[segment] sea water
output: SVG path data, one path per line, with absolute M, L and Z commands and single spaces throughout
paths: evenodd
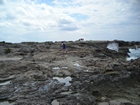
M 133 48 L 130 48 L 128 53 L 129 57 L 126 58 L 127 61 L 132 60 L 136 60 L 134 59 L 140 58 L 140 47 L 139 49 L 136 45 L 136 48 L 132 49 Z M 118 43 L 112 42 L 114 43 L 109 43 L 107 46 L 108 49 L 117 51 L 118 53 L 119 47 Z
M 135 47 L 137 48 L 133 49 L 130 48 L 129 50 L 129 54 L 128 52 L 129 57 L 126 58 L 127 61 L 132 60 L 139 58 L 140 58 L 140 48 Z

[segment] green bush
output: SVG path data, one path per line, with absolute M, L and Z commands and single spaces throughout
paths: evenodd
M 0 42 L 0 43 L 5 44 L 5 41 L 4 41 Z
M 6 50 L 5 48 L 5 54 L 7 54 L 11 52 L 11 49 L 7 48 Z
M 12 43 L 3 41 L 1 43 L 0 41 L 0 45 L 3 45 L 8 44 L 12 45 Z

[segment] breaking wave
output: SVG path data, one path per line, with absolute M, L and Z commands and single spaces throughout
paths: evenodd
M 109 43 L 107 46 L 108 49 L 117 51 L 117 53 L 119 48 L 118 45 L 119 47 L 118 43 L 114 43 L 116 42 L 112 43 Z
M 139 58 L 140 58 L 140 48 L 137 48 L 137 45 L 135 49 L 129 49 L 129 54 L 128 52 L 129 57 L 127 58 L 128 62 L 129 60 L 133 60 Z

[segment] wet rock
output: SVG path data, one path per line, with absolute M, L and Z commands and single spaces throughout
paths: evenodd
M 0 100 L 7 99 L 12 96 L 15 89 L 11 86 L 0 86 Z
M 119 44 L 119 48 L 118 52 L 111 50 L 107 49 L 107 45 L 113 42 L 111 41 L 87 41 L 83 42 L 66 42 L 67 48 L 67 52 L 65 55 L 61 49 L 61 42 L 45 42 L 41 43 L 33 42 L 28 42 L 16 44 L 0 44 L 0 83 L 3 85 L 0 85 L 0 99 L 13 100 L 15 101 L 14 105 L 51 105 L 53 100 L 57 100 L 60 105 L 108 105 L 112 104 L 121 105 L 135 105 L 140 104 L 139 98 L 140 94 L 139 92 L 140 82 L 140 59 L 126 61 L 127 54 L 130 47 L 134 47 L 135 44 L 139 45 L 140 43 L 119 41 L 113 41 Z M 54 77 L 65 78 L 69 76 L 71 79 L 68 86 L 65 79 L 61 82 Z M 8 59 L 5 61 L 1 58 L 5 57 L 21 57 L 22 59 L 18 60 Z M 8 48 L 12 49 L 11 53 L 7 55 L 3 53 L 3 49 Z M 128 101 L 117 100 L 118 96 L 120 98 L 127 98 Z
M 0 78 L 0 82 L 8 81 L 13 79 L 16 78 L 15 75 L 11 75 L 13 76 L 2 78 Z

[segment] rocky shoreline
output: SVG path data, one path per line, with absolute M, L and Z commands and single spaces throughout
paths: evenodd
M 126 57 L 128 57 L 129 48 L 135 48 L 135 45 L 140 46 L 140 42 L 129 42 L 114 40 L 116 41 L 78 41 L 74 42 L 70 41 L 69 42 L 65 42 L 67 47 L 67 52 L 68 53 L 64 54 L 61 48 L 61 42 L 41 42 L 43 43 L 35 42 L 9 43 L 4 42 L 0 42 L 0 105 L 14 105 L 140 105 L 140 58 L 135 60 L 126 61 Z M 107 48 L 107 44 L 116 42 L 119 46 L 118 52 Z

